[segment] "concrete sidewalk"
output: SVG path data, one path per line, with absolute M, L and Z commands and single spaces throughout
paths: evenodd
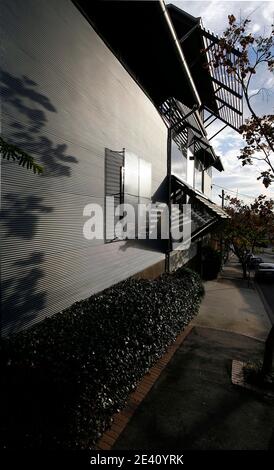
M 205 296 L 202 302 L 198 316 L 193 320 L 193 325 L 224 330 L 265 340 L 270 329 L 271 323 L 267 314 L 260 296 L 257 291 L 252 281 L 249 285 L 247 281 L 242 280 L 242 274 L 239 264 L 233 259 L 223 270 L 217 281 L 209 281 L 204 283 L 205 291 Z
M 236 387 L 231 384 L 231 359 L 246 360 L 262 358 L 265 339 L 270 328 L 270 322 L 255 288 L 249 288 L 240 279 L 238 267 L 232 262 L 224 270 L 218 281 L 206 282 L 206 295 L 201 306 L 200 313 L 192 323 L 193 328 L 134 415 L 129 423 L 114 445 L 113 449 L 166 449 L 196 449 L 274 449 L 274 403 L 270 399 Z M 234 281 L 230 277 L 233 271 L 237 274 Z

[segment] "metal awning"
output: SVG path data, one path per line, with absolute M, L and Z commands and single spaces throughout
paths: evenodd
M 216 155 L 214 150 L 210 143 L 206 137 L 206 132 L 198 112 L 195 107 L 192 110 L 174 98 L 170 98 L 163 103 L 160 107 L 160 111 L 167 124 L 172 130 L 172 137 L 178 146 L 191 147 L 192 145 L 194 155 L 201 161 L 206 168 L 213 166 L 220 171 L 223 171 L 223 167 L 220 158 Z
M 217 118 L 221 120 L 225 124 L 238 131 L 243 122 L 243 96 L 241 87 L 232 74 L 228 74 L 223 66 L 216 68 L 211 64 L 218 49 L 219 37 L 203 28 L 201 18 L 195 18 L 172 4 L 167 6 L 175 31 L 189 67 L 198 92 L 201 98 L 204 108 L 209 114 L 206 120 L 208 127 Z M 239 50 L 233 49 L 230 55 L 231 63 L 235 63 L 236 58 L 239 54 Z
M 194 241 L 204 236 L 211 231 L 213 227 L 220 223 L 229 219 L 231 217 L 222 209 L 205 196 L 200 193 L 174 175 L 171 176 L 171 202 L 174 204 L 191 204 L 191 217 L 187 220 L 182 210 L 179 216 L 171 220 L 171 226 L 176 225 L 182 226 L 187 223 L 191 223 L 191 241 Z M 173 244 L 173 249 L 178 249 L 178 244 L 180 247 L 180 241 L 176 240 Z
M 217 156 L 217 158 L 214 164 L 214 167 L 221 172 L 222 171 L 224 171 L 223 163 L 222 162 L 221 157 Z
M 216 167 L 217 160 L 219 159 L 215 153 L 213 148 L 207 138 L 200 136 L 195 129 L 190 129 L 190 136 L 188 146 L 193 148 L 193 152 L 195 156 L 203 165 L 205 169 L 209 168 L 211 165 L 215 167 L 220 171 L 224 170 L 220 166 Z
M 216 204 L 214 203 L 210 200 L 196 193 L 195 197 L 203 204 L 215 214 L 222 219 L 229 219 L 230 217 L 223 209 Z
M 172 182 L 173 188 L 179 188 L 183 190 L 184 190 L 185 194 L 189 195 L 191 198 L 195 198 L 201 202 L 206 208 L 210 210 L 213 215 L 219 217 L 217 218 L 226 219 L 230 219 L 230 217 L 227 213 L 226 211 L 216 204 L 203 194 L 193 188 L 185 182 L 180 179 L 176 176 L 172 174 Z
M 191 217 L 184 215 L 182 209 L 179 216 L 171 220 L 171 229 L 175 223 L 177 226 L 184 227 L 184 224 L 191 224 L 191 240 L 192 242 L 203 237 L 211 231 L 213 227 L 230 218 L 226 212 L 206 197 L 172 174 L 171 184 L 172 192 L 171 191 L 172 203 L 179 204 L 191 204 Z M 172 241 L 172 249 L 183 249 L 184 244 L 188 241 L 183 239 L 183 246 L 180 248 L 180 240 Z

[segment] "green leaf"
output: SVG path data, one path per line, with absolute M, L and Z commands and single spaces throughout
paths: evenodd
M 0 152 L 3 159 L 11 160 L 16 161 L 19 165 L 27 168 L 28 169 L 32 170 L 34 174 L 41 174 L 43 171 L 43 167 L 35 162 L 34 158 L 27 153 L 22 150 L 18 147 L 12 144 L 7 143 L 1 136 L 0 139 Z

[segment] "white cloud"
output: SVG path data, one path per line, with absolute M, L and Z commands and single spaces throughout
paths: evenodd
M 260 26 L 261 24 L 260 18 L 262 18 L 262 14 L 269 15 L 267 19 L 271 18 L 271 12 L 273 9 L 273 2 L 252 1 L 247 3 L 246 1 L 225 1 L 227 0 L 220 1 L 216 0 L 206 1 L 187 1 L 176 0 L 169 2 L 172 3 L 196 17 L 202 17 L 203 23 L 206 28 L 213 31 L 217 34 L 221 34 L 228 24 L 228 15 L 233 13 L 238 18 L 244 18 L 250 14 L 250 19 L 256 19 L 256 24 Z
M 258 33 L 256 32 L 260 31 L 261 27 L 258 23 L 254 23 L 252 27 L 252 32 L 254 33 Z
M 273 2 L 261 2 L 263 3 L 261 11 L 263 17 L 265 21 L 266 19 L 266 26 L 273 24 L 274 20 L 274 6 Z
M 270 87 L 274 85 L 274 75 L 272 74 L 267 80 L 265 83 L 266 88 L 267 87 Z

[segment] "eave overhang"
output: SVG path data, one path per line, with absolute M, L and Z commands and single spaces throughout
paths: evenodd
M 180 47 L 170 18 L 163 0 L 157 1 L 101 1 L 95 0 L 88 2 L 81 0 L 75 0 L 74 3 L 131 75 L 135 79 L 157 108 L 171 95 L 190 106 L 201 106 L 201 102 L 190 73 L 183 52 Z

